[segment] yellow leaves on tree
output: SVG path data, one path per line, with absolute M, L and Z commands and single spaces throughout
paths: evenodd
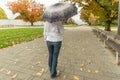
M 0 19 L 7 19 L 7 17 L 3 9 L 1 7 L 0 9 Z

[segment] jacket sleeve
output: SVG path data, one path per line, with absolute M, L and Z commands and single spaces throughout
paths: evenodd
M 58 31 L 62 36 L 64 32 L 64 28 L 62 24 L 63 23 L 59 24 L 59 29 Z
M 45 21 L 44 28 L 44 41 L 46 41 L 47 37 L 47 30 L 46 26 L 47 28 L 47 23 Z

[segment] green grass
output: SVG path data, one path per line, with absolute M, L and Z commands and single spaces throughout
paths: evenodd
M 75 28 L 79 26 L 80 25 L 74 24 L 65 24 L 64 27 L 69 28 Z
M 43 28 L 15 28 L 17 29 L 14 28 L 12 29 L 0 29 L 0 49 L 3 48 L 7 48 L 5 47 L 11 46 L 25 42 L 27 42 L 33 40 L 37 38 L 39 38 L 43 36 Z M 69 25 L 64 25 L 64 27 L 70 28 L 74 28 L 79 26 L 75 24 L 67 24 Z
M 115 34 L 117 34 L 117 30 L 118 26 L 116 25 L 111 25 L 111 32 Z M 94 28 L 104 29 L 106 27 L 102 25 L 98 25 L 100 26 L 91 26 Z
M 102 25 L 97 25 L 99 26 L 93 26 L 91 27 L 103 29 L 106 27 Z M 111 29 L 117 29 L 117 25 L 111 25 Z
M 33 40 L 37 38 L 39 38 L 43 36 L 43 29 L 41 28 L 20 28 L 18 29 L 1 29 L 0 32 L 0 48 L 5 48 L 9 46 L 14 46 L 12 45 L 18 44 L 23 42 L 27 42 Z

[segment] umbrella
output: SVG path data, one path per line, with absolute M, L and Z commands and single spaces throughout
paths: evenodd
M 54 4 L 46 8 L 42 16 L 42 19 L 45 21 L 51 22 L 52 23 L 53 22 L 66 20 L 76 14 L 77 14 L 77 7 L 72 4 L 64 2 L 60 2 L 55 4 Z

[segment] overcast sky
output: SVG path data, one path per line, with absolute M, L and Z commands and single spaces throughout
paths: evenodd
M 7 5 L 6 7 L 7 2 L 11 2 L 16 0 L 1 0 L 0 3 L 0 7 L 2 7 L 6 13 L 6 14 L 8 17 L 8 19 L 13 19 L 17 16 L 13 14 L 12 13 L 8 8 Z M 61 0 L 36 0 L 37 2 L 41 2 L 40 3 L 45 5 L 46 7 L 55 3 L 59 2 Z M 73 17 L 74 20 L 79 21 L 79 14 Z

